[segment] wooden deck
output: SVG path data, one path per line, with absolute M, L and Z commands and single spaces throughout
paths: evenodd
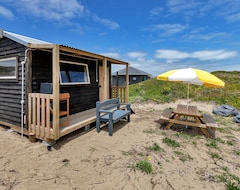
M 84 111 L 71 115 L 70 116 L 70 125 L 66 127 L 61 127 L 60 130 L 60 137 L 61 137 L 70 133 L 76 130 L 91 124 L 92 122 L 93 124 L 96 120 L 96 108 L 92 108 L 94 109 L 91 109 Z M 66 118 L 61 118 L 61 120 L 64 120 Z
M 38 139 L 48 141 L 57 140 L 61 137 L 66 135 L 81 128 L 89 125 L 96 122 L 96 108 L 94 108 L 84 111 L 75 114 L 69 115 L 69 109 L 67 103 L 67 109 L 63 112 L 67 114 L 62 115 L 60 109 L 59 112 L 53 110 L 51 104 L 54 99 L 53 95 L 51 94 L 33 93 L 29 93 L 28 106 L 29 104 L 28 111 L 28 134 L 30 139 Z M 59 106 L 54 105 L 56 106 L 55 110 L 59 109 Z M 125 106 L 121 106 L 120 109 L 124 109 Z M 62 101 L 61 97 L 58 99 Z

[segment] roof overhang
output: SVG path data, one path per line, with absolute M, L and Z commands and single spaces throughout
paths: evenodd
M 128 65 L 128 63 L 123 61 L 108 57 L 98 54 L 93 53 L 86 51 L 74 48 L 63 45 L 57 45 L 59 46 L 59 50 L 65 52 L 69 53 L 73 55 L 85 56 L 87 57 L 96 59 L 101 60 L 108 59 L 106 60 L 114 64 L 121 64 Z M 54 48 L 57 44 L 28 44 L 27 48 L 38 49 L 50 49 Z
M 113 64 L 121 64 L 128 65 L 128 63 L 124 61 L 119 60 L 101 55 L 82 50 L 67 46 L 54 44 L 44 41 L 36 39 L 21 35 L 5 31 L 0 29 L 0 38 L 1 38 L 5 37 L 10 39 L 31 49 L 39 49 L 51 51 L 51 49 L 53 49 L 58 46 L 59 47 L 59 51 L 61 54 L 61 51 L 64 52 L 74 55 L 83 56 L 95 59 L 102 60 L 107 60 L 107 61 L 112 63 Z
M 0 31 L 1 34 L 0 37 L 5 37 L 10 39 L 16 42 L 25 46 L 28 46 L 30 44 L 51 44 L 48 42 L 36 39 L 21 35 L 5 31 L 1 30 Z

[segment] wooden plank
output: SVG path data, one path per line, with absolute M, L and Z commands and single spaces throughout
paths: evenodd
M 105 57 L 103 60 L 103 88 L 102 86 L 103 90 L 103 100 L 109 99 L 109 76 L 107 64 L 107 60 Z
M 62 51 L 73 53 L 79 55 L 81 55 L 93 58 L 99 59 L 101 60 L 106 59 L 110 62 L 114 63 L 115 64 L 127 64 L 127 62 L 122 61 L 112 58 L 111 58 L 101 55 L 89 52 L 77 49 L 68 47 L 66 46 L 62 46 L 61 44 L 60 49 Z
M 29 49 L 30 48 L 37 49 L 53 49 L 55 46 L 55 44 L 28 44 Z
M 212 127 L 217 128 L 218 126 L 214 119 L 213 118 L 213 117 L 207 114 L 203 114 L 203 118 L 205 121 L 207 127 Z
M 174 113 L 181 114 L 187 116 L 201 116 L 201 115 L 198 110 L 196 106 L 189 106 L 185 105 L 179 104 L 177 105 L 177 109 L 173 111 Z
M 46 120 L 46 110 L 48 110 L 46 106 L 46 99 L 44 95 L 42 94 L 40 94 L 40 99 L 41 97 L 40 104 L 41 109 L 40 107 L 41 115 L 41 120 L 40 124 L 41 122 L 41 126 L 40 130 L 41 128 L 40 136 L 43 137 L 45 136 L 45 132 Z
M 169 122 L 175 124 L 185 125 L 190 126 L 204 128 L 206 128 L 206 124 L 191 122 L 182 120 L 174 119 L 169 119 Z
M 94 116 L 95 117 L 91 117 L 87 119 L 77 123 L 69 126 L 67 127 L 61 128 L 60 133 L 60 137 L 64 136 L 83 127 L 84 127 L 96 121 L 96 117 Z
M 173 111 L 171 109 L 167 108 L 167 110 L 166 108 L 160 116 L 160 120 L 168 121 L 172 115 Z
M 45 129 L 46 133 L 46 138 L 49 138 L 50 140 L 50 134 L 51 134 L 50 132 L 51 128 L 50 115 L 50 109 L 47 109 L 46 112 L 46 131 Z M 50 98 L 48 95 L 48 98 L 46 100 L 46 107 L 49 108 L 50 108 Z
M 129 77 L 128 68 L 128 64 L 126 64 L 126 88 L 125 95 L 125 99 L 124 103 L 128 103 L 129 99 L 128 94 L 129 96 Z
M 32 108 L 33 116 L 32 123 L 34 127 L 32 128 L 32 132 L 35 136 L 36 132 L 36 127 L 35 129 L 36 121 L 36 108 L 37 110 L 36 105 L 36 95 L 34 94 L 32 94 L 32 106 L 31 104 Z
M 59 73 L 60 69 L 59 56 L 59 46 L 57 45 L 55 45 L 52 51 L 52 71 L 53 91 L 53 122 L 54 140 L 60 139 L 59 138 Z

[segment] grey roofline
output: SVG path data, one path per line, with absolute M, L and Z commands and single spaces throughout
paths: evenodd
M 24 36 L 17 34 L 5 31 L 3 31 L 3 36 L 8 38 L 21 44 L 25 46 L 28 46 L 28 44 L 51 44 L 51 43 L 44 41 L 32 38 L 25 36 Z
M 152 76 L 152 75 L 139 69 L 129 66 L 128 69 L 129 69 L 128 72 L 129 76 L 147 76 L 151 78 Z M 115 72 L 112 73 L 112 76 L 117 76 L 117 72 L 118 74 L 118 76 L 125 76 L 126 74 L 125 69 L 120 69 L 122 70 L 119 70 Z

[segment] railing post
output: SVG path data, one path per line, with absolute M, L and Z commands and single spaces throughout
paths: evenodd
M 52 50 L 52 72 L 53 90 L 53 126 L 54 140 L 55 140 L 59 139 L 60 135 L 59 128 L 59 73 L 60 69 L 59 56 L 59 46 L 57 45 L 56 44 Z

